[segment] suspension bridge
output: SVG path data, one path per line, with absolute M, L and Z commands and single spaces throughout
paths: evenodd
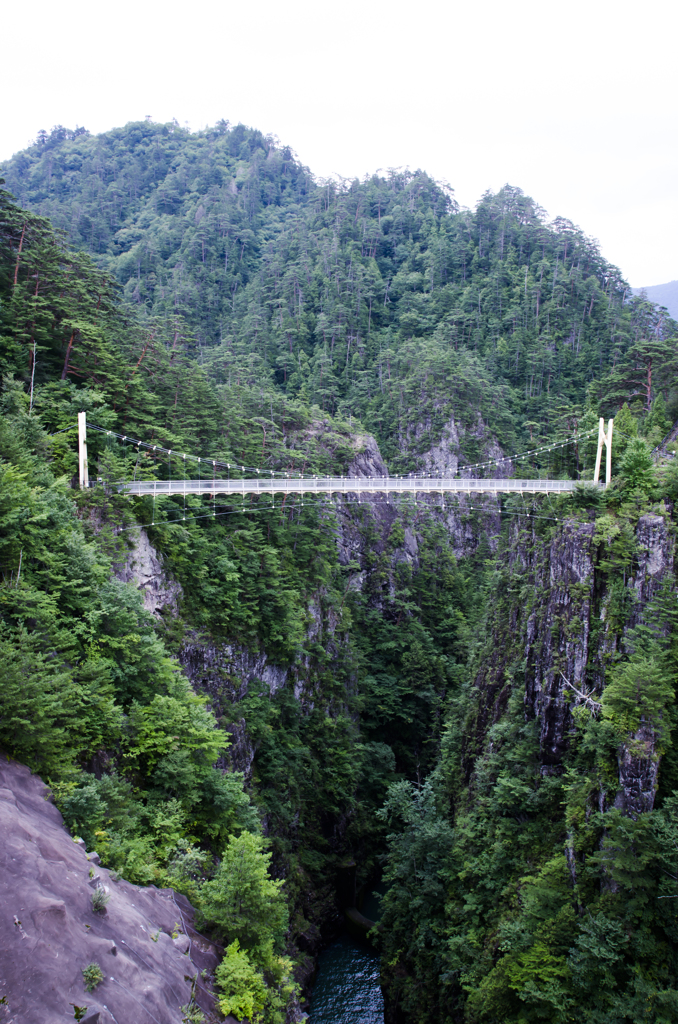
M 299 478 L 259 478 L 223 479 L 217 478 L 134 481 L 115 485 L 122 492 L 129 495 L 173 496 L 192 495 L 214 495 L 300 494 L 307 493 L 332 496 L 339 494 L 367 493 L 398 494 L 445 493 L 451 492 L 466 494 L 491 493 L 509 493 L 566 492 L 573 491 L 577 485 L 576 481 L 541 479 L 427 477 L 423 476 L 373 477 L 327 477 L 315 476 Z
M 311 494 L 328 496 L 362 494 L 409 495 L 428 494 L 504 494 L 565 493 L 574 491 L 581 481 L 544 478 L 523 478 L 507 474 L 523 461 L 544 458 L 544 454 L 591 437 L 595 430 L 541 446 L 523 454 L 492 459 L 458 467 L 460 475 L 342 476 L 304 475 L 232 464 L 179 452 L 89 424 L 89 427 L 138 451 L 144 450 L 154 458 L 168 460 L 167 479 L 136 479 L 116 482 L 111 485 L 120 492 L 131 496 L 178 497 L 193 495 L 213 497 L 217 495 L 240 496 L 285 494 L 296 495 Z M 588 485 L 595 487 L 608 486 L 611 480 L 611 451 L 613 420 L 609 420 L 607 431 L 601 417 L 598 430 L 598 444 L 594 476 Z M 85 488 L 96 482 L 90 480 L 88 470 L 86 413 L 78 414 L 80 488 Z M 606 483 L 599 482 L 602 454 L 606 447 Z M 493 468 L 504 470 L 506 476 L 482 476 L 478 474 Z M 187 477 L 188 465 L 197 469 L 197 477 Z

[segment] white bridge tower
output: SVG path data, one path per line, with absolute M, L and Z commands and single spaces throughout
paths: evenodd
M 87 451 L 86 428 L 86 412 L 83 411 L 78 413 L 78 431 L 79 453 L 79 480 L 80 490 L 88 488 L 89 484 Z
M 613 424 L 613 419 L 609 419 L 607 435 L 605 432 L 604 419 L 602 416 L 599 422 L 599 428 L 598 443 L 594 476 L 594 483 L 598 483 L 599 479 L 601 464 L 601 460 L 603 445 L 607 447 L 606 458 L 606 488 L 611 483 L 611 468 Z

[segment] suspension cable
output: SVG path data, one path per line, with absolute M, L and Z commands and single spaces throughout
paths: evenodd
M 598 428 L 592 429 L 565 439 L 561 439 L 524 452 L 492 459 L 488 459 L 474 464 L 467 463 L 457 465 L 457 474 L 464 470 L 481 469 L 508 463 L 512 464 L 532 458 L 545 452 L 550 452 L 578 442 L 595 434 Z M 144 447 L 160 454 L 167 454 L 169 459 L 171 480 L 171 455 L 173 450 L 132 438 L 88 422 L 88 428 L 122 440 L 125 447 L 128 440 L 133 446 Z M 229 478 L 230 474 L 231 464 L 217 460 L 211 460 L 214 468 L 218 467 L 227 469 Z M 262 467 L 240 466 L 242 472 L 260 473 Z M 283 470 L 268 470 L 273 476 L 286 477 L 290 474 Z M 199 456 L 185 454 L 182 458 L 200 462 Z M 426 475 L 425 472 L 414 475 Z M 302 473 L 297 474 L 303 478 Z
M 252 508 L 252 495 L 250 495 L 250 503 L 246 508 L 244 503 L 240 509 L 214 503 L 212 512 L 191 516 L 180 516 L 176 519 L 156 520 L 152 524 L 134 523 L 119 530 L 132 530 L 150 526 L 160 527 L 177 525 L 182 522 L 196 521 L 205 518 L 216 518 L 228 515 L 249 514 L 259 514 L 276 510 L 268 505 L 257 508 Z M 514 516 L 562 523 L 567 517 L 563 516 L 549 516 L 527 511 L 517 511 L 499 507 L 473 506 L 459 503 L 457 498 L 458 504 L 448 509 L 447 504 L 443 506 L 444 511 L 457 511 L 461 513 L 474 511 L 503 516 Z M 337 500 L 323 496 L 315 500 L 303 501 L 303 495 L 301 495 L 300 507 L 328 509 L 330 504 L 339 510 L 346 505 L 371 505 L 371 501 L 364 502 L 360 499 L 351 499 L 343 495 Z M 386 503 L 407 506 L 409 495 L 398 497 L 394 499 L 386 498 Z M 418 511 L 421 503 L 414 502 L 414 512 Z M 217 507 L 222 508 L 227 507 L 227 511 L 216 512 Z M 432 511 L 441 507 L 433 505 Z M 168 495 L 158 495 L 158 497 L 171 497 Z

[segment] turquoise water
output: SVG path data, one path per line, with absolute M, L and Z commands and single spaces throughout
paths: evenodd
M 381 917 L 381 897 L 385 895 L 386 891 L 385 883 L 380 883 L 375 886 L 374 885 L 368 888 L 362 905 L 361 910 L 365 917 L 373 921 L 380 921 Z
M 379 982 L 380 974 L 380 958 L 376 952 L 344 935 L 319 955 L 317 977 L 311 994 L 309 1024 L 384 1024 L 384 1003 Z

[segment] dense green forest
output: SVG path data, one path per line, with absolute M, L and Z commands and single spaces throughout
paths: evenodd
M 604 261 L 595 242 L 564 218 L 548 224 L 540 207 L 514 186 L 483 196 L 474 212 L 459 209 L 451 193 L 422 172 L 397 171 L 360 182 L 319 182 L 275 141 L 241 125 L 191 133 L 177 126 L 143 122 L 94 137 L 57 128 L 3 166 L 2 173 L 20 205 L 45 216 L 78 249 L 111 275 L 140 319 L 182 317 L 182 349 L 196 358 L 215 383 L 269 389 L 343 418 L 355 416 L 376 433 L 394 470 L 402 459 L 402 438 L 423 403 L 435 424 L 451 409 L 482 408 L 509 446 L 513 436 L 536 438 L 571 427 L 585 410 L 588 392 L 613 368 L 619 372 L 618 395 L 631 399 L 643 391 L 637 371 L 647 365 L 648 349 L 673 336 L 673 323 L 657 306 L 632 298 L 619 270 Z M 659 360 L 653 387 L 667 395 L 672 360 Z
M 633 294 L 591 239 L 565 219 L 550 223 L 534 201 L 509 185 L 468 211 L 424 172 L 395 171 L 361 181 L 319 181 L 274 139 L 227 121 L 200 133 L 144 121 L 98 136 L 56 128 L 0 168 L 6 182 L 0 192 L 0 539 L 1 747 L 49 780 L 68 825 L 126 879 L 174 886 L 189 895 L 228 950 L 217 976 L 224 1012 L 272 1023 L 294 1018 L 314 954 L 341 923 L 340 878 L 354 862 L 362 884 L 382 874 L 388 886 L 380 939 L 389 1022 L 670 1021 L 678 1014 L 675 878 L 678 872 L 678 760 L 672 746 L 676 671 L 673 547 L 677 468 L 650 456 L 678 416 L 678 327 L 661 308 Z M 90 434 L 91 490 L 77 491 L 76 414 L 82 409 L 99 428 L 205 459 L 272 472 L 349 472 L 373 434 L 392 473 L 434 466 L 481 476 L 477 463 L 541 449 L 526 460 L 531 475 L 591 478 L 598 415 L 615 415 L 614 484 L 607 492 L 449 508 L 425 502 L 336 508 L 326 501 L 211 504 L 207 498 L 128 499 L 111 490 L 110 480 L 167 475 L 171 467 L 137 446 Z M 247 651 L 286 673 L 284 685 L 224 676 L 219 694 L 193 689 L 184 670 L 187 646 Z M 178 614 L 149 615 L 136 588 L 117 579 L 141 525 L 181 591 Z M 254 752 L 251 771 L 240 771 L 231 756 L 241 722 Z M 647 552 L 664 568 L 651 576 Z

